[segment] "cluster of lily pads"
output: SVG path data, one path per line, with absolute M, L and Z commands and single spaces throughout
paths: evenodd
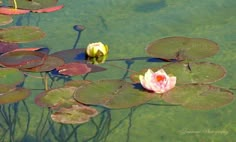
M 147 71 L 147 68 L 130 76 L 131 82 L 123 80 L 97 80 L 93 81 L 83 80 L 74 80 L 66 82 L 63 87 L 57 88 L 49 88 L 45 87 L 45 91 L 36 96 L 35 103 L 40 106 L 50 108 L 52 112 L 51 118 L 55 121 L 62 123 L 73 124 L 79 124 L 89 121 L 91 117 L 96 116 L 100 112 L 95 108 L 98 106 L 110 109 L 118 109 L 129 108 L 143 104 L 157 97 L 170 104 L 178 105 L 192 109 L 208 110 L 223 106 L 233 101 L 234 98 L 233 93 L 228 90 L 211 84 L 212 83 L 223 78 L 227 71 L 221 66 L 217 64 L 208 62 L 198 62 L 197 60 L 215 55 L 219 49 L 218 44 L 207 39 L 180 37 L 169 37 L 167 38 L 159 39 L 149 44 L 146 49 L 147 54 L 155 58 L 161 58 L 169 63 L 160 67 L 149 67 L 154 71 L 162 68 L 168 73 L 174 74 L 177 78 L 177 84 L 175 88 L 161 95 L 150 92 L 142 88 L 139 84 L 138 76 Z M 50 73 L 55 72 L 61 76 L 75 76 L 94 72 L 103 71 L 106 69 L 93 64 L 86 60 L 86 49 L 82 48 L 76 49 L 68 49 L 53 53 L 49 53 L 49 49 L 41 47 L 31 47 L 19 48 L 17 43 L 31 42 L 43 38 L 46 34 L 37 27 L 25 26 L 17 26 L 0 29 L 0 41 L 1 46 L 0 51 L 0 91 L 0 104 L 14 103 L 23 99 L 30 95 L 30 90 L 24 88 L 22 84 L 27 76 L 27 72 Z M 53 5 L 58 1 L 54 0 L 41 1 L 33 0 L 41 6 L 48 2 L 55 2 Z M 24 2 L 18 1 L 18 8 L 26 9 L 25 4 L 31 2 Z M 52 7 L 47 5 L 47 9 Z M 5 21 L 0 23 L 9 23 Z

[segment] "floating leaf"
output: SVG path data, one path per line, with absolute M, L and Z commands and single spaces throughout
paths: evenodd
M 63 8 L 65 6 L 63 5 L 58 5 L 60 6 L 55 6 L 41 9 L 33 10 L 32 11 L 32 12 L 39 13 L 45 13 L 54 12 L 59 10 Z
M 91 83 L 91 81 L 85 80 L 71 80 L 73 81 L 69 81 L 64 84 L 64 86 L 78 87 L 79 87 L 86 84 Z
M 30 91 L 28 89 L 22 88 L 13 88 L 12 86 L 6 85 L 8 86 L 4 85 L 0 85 L 0 104 L 4 104 L 13 103 L 20 101 L 24 99 L 30 95 Z
M 6 67 L 23 68 L 30 68 L 38 66 L 42 64 L 43 64 L 44 60 L 46 59 L 47 55 L 40 52 L 32 51 L 13 51 L 5 53 L 1 55 L 0 56 L 0 64 Z
M 118 80 L 99 80 L 92 83 L 87 84 L 80 87 L 76 90 L 74 97 L 76 100 L 85 104 L 100 105 L 110 108 L 127 108 L 139 105 L 144 103 L 151 99 L 154 95 L 153 93 L 150 93 L 146 91 L 142 91 L 141 89 L 134 88 L 134 86 L 130 83 L 124 81 Z
M 207 110 L 217 108 L 223 106 L 232 102 L 234 98 L 233 93 L 228 90 L 214 86 L 210 85 L 192 85 L 188 84 L 190 85 L 177 86 L 173 89 L 162 96 L 163 100 L 169 103 L 174 104 L 178 104 L 190 109 L 203 110 Z
M 18 69 L 12 68 L 0 68 L 0 85 L 1 83 L 0 87 L 3 84 L 8 85 L 12 85 L 14 86 L 20 84 L 22 81 L 23 83 L 24 78 L 24 74 L 20 71 Z
M 64 63 L 65 62 L 61 59 L 57 57 L 49 56 L 47 56 L 47 57 L 43 64 L 39 66 L 31 68 L 22 69 L 20 69 L 24 71 L 35 72 L 41 72 L 50 71 L 54 69 L 59 66 L 63 65 Z
M 198 83 L 211 83 L 217 81 L 221 79 L 225 76 L 226 72 L 226 70 L 221 66 L 213 63 L 207 62 L 188 62 L 190 63 L 184 62 L 175 62 L 177 63 L 172 63 L 165 65 L 161 67 L 156 67 L 149 68 L 155 72 L 161 68 L 162 68 L 168 73 L 166 74 L 171 74 L 177 77 L 177 84 L 181 84 Z M 144 69 L 139 72 L 131 74 L 130 79 L 135 83 L 140 83 L 139 79 L 139 75 L 143 74 L 149 69 Z
M 219 48 L 218 44 L 210 40 L 201 38 L 197 38 L 177 37 L 166 37 L 168 38 L 163 38 L 155 41 L 151 43 L 147 46 L 146 50 L 149 55 L 153 57 L 165 59 L 188 60 L 194 60 L 201 59 L 215 55 L 218 52 Z
M 74 102 L 73 100 L 71 102 L 71 99 L 73 99 L 73 95 L 74 91 L 75 93 L 76 87 L 61 87 L 63 88 L 58 88 L 46 91 L 36 96 L 35 101 L 36 104 L 42 107 L 49 107 L 56 108 L 62 106 L 60 105 L 66 106 L 70 106 L 75 103 Z
M 18 44 L 14 43 L 0 42 L 0 55 L 1 53 L 5 53 L 11 51 L 12 51 L 19 48 Z
M 25 9 L 32 10 L 45 8 L 55 6 L 57 4 L 58 0 L 17 0 L 17 7 L 21 9 Z M 14 0 L 9 0 L 9 4 L 12 6 L 14 6 Z
M 174 63 L 168 64 L 163 66 L 163 68 L 168 74 L 172 74 L 177 77 L 177 83 L 179 84 L 198 83 L 211 83 L 221 79 L 225 76 L 226 72 L 226 70 L 221 66 L 213 63 L 207 62 L 192 62 L 188 63 L 184 62 L 180 62 L 178 63 Z
M 42 38 L 45 36 L 45 33 L 41 31 L 41 29 L 37 27 L 33 26 L 11 26 L 13 27 L 5 28 L 1 29 L 0 32 L 0 41 L 6 42 L 17 43 L 22 43 L 29 42 L 41 39 Z
M 90 107 L 79 105 L 74 105 L 70 108 L 62 108 L 58 111 L 52 114 L 51 117 L 54 121 L 61 123 L 68 124 L 79 124 L 87 122 L 91 119 L 89 118 L 96 116 L 98 113 L 96 109 Z
M 25 14 L 31 12 L 28 10 L 18 9 L 6 7 L 0 7 L 0 14 L 11 15 Z
M 11 16 L 5 15 L 0 14 L 0 26 L 8 24 L 12 22 L 13 20 Z M 1 13 L 1 9 L 0 7 L 0 11 Z
M 59 73 L 64 75 L 73 76 L 85 74 L 90 72 L 91 70 L 92 69 L 88 67 L 87 64 L 76 62 L 72 62 L 74 63 L 68 63 L 60 66 L 55 69 L 58 70 Z

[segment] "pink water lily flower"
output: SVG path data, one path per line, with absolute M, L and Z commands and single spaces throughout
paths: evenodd
M 162 69 L 161 69 L 156 72 L 154 72 L 150 69 L 149 68 L 143 77 L 143 75 L 139 75 L 139 79 L 142 86 L 146 89 L 150 91 L 152 91 L 156 93 L 162 93 L 166 92 L 175 87 L 176 81 L 176 77 L 174 76 L 168 76 L 164 70 Z

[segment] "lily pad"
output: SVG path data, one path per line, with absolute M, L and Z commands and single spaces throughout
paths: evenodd
M 18 69 L 12 68 L 0 68 L 0 84 L 1 84 L 0 86 L 4 84 L 7 85 L 12 85 L 14 86 L 20 84 L 22 81 L 23 83 L 24 78 L 24 74 L 20 71 Z
M 42 107 L 48 107 L 55 108 L 63 106 L 63 107 L 68 106 L 70 106 L 74 104 L 75 102 L 73 98 L 73 93 L 75 92 L 76 88 L 77 87 L 61 87 L 63 88 L 58 88 L 50 90 L 43 92 L 40 94 L 36 96 L 35 101 L 36 104 Z
M 6 67 L 23 68 L 30 68 L 38 66 L 43 64 L 45 59 L 47 58 L 47 55 L 43 53 L 35 51 L 24 51 L 18 50 L 20 51 L 13 51 L 5 53 L 1 55 L 0 56 L 0 64 Z
M 99 80 L 92 83 L 87 84 L 82 86 L 77 89 L 74 95 L 74 98 L 78 101 L 85 104 L 96 105 L 101 105 L 108 108 L 114 108 L 112 109 L 121 108 L 128 108 L 142 104 L 146 103 L 148 101 L 153 98 L 154 94 L 137 88 L 134 88 L 133 84 L 120 80 Z
M 11 16 L 5 15 L 0 14 L 0 26 L 5 25 L 6 25 L 12 22 L 13 20 Z
M 15 50 L 15 49 L 19 49 L 19 48 L 18 44 L 14 43 L 0 42 L 0 54 Z
M 67 82 L 63 85 L 66 86 L 79 87 L 86 84 L 91 83 L 91 81 L 85 80 L 72 80 Z
M 190 109 L 201 110 L 207 110 L 217 108 L 225 105 L 228 104 L 233 101 L 234 97 L 233 93 L 228 90 L 218 87 L 210 85 L 192 85 L 188 84 L 190 85 L 177 86 L 173 89 L 162 96 L 163 100 L 169 103 L 174 104 L 178 104 Z
M 190 63 L 184 62 L 180 62 L 178 63 L 172 63 L 165 65 L 162 67 L 167 73 L 172 74 L 177 77 L 177 83 L 179 84 L 198 83 L 211 83 L 217 81 L 221 79 L 225 76 L 226 72 L 226 70 L 220 65 L 208 62 L 188 62 Z
M 61 5 L 57 6 L 54 6 L 46 8 L 39 9 L 35 10 L 32 10 L 32 12 L 39 13 L 45 13 L 54 12 L 59 10 L 63 8 L 64 6 L 65 5 Z
M 47 57 L 43 64 L 39 66 L 31 68 L 20 69 L 24 71 L 35 72 L 43 72 L 50 71 L 54 69 L 59 66 L 63 65 L 64 63 L 65 62 L 61 59 L 57 57 L 49 56 L 47 56 Z
M 30 95 L 30 91 L 28 89 L 22 88 L 13 88 L 12 86 L 6 85 L 0 85 L 0 104 L 4 104 L 13 103 L 20 101 L 24 99 Z
M 85 74 L 89 73 L 91 70 L 92 69 L 88 67 L 87 64 L 76 62 L 71 62 L 73 63 L 68 63 L 60 66 L 55 69 L 58 70 L 59 74 L 67 75 L 69 76 L 73 76 Z
M 163 59 L 167 59 L 186 60 L 194 60 L 201 59 L 215 55 L 218 52 L 219 48 L 218 44 L 210 40 L 201 38 L 196 38 L 178 37 L 169 37 L 165 38 L 159 39 L 153 42 L 152 42 L 147 46 L 146 51 L 150 56 Z
M 14 43 L 21 43 L 30 42 L 41 39 L 41 38 L 45 37 L 45 33 L 39 28 L 34 26 L 11 26 L 13 27 L 5 28 L 1 29 L 0 32 L 0 41 Z
M 28 10 L 18 9 L 7 7 L 0 7 L 0 14 L 10 15 L 14 15 L 25 14 L 31 12 Z
M 79 124 L 87 122 L 91 119 L 89 118 L 96 116 L 98 113 L 99 112 L 95 109 L 90 107 L 79 105 L 74 105 L 70 108 L 62 108 L 56 112 L 51 115 L 51 118 L 55 121 L 60 123 L 69 124 Z
M 17 7 L 21 9 L 25 9 L 32 10 L 45 8 L 55 6 L 57 4 L 58 0 L 16 0 L 17 4 Z M 14 6 L 14 0 L 9 0 L 9 4 L 12 6 Z

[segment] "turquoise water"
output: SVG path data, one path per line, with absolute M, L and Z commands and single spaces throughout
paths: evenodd
M 32 14 L 21 16 L 15 16 L 14 21 L 12 25 L 31 25 L 40 27 L 47 35 L 44 39 L 32 43 L 22 44 L 23 47 L 36 46 L 46 46 L 51 49 L 51 53 L 62 50 L 73 48 L 78 33 L 73 28 L 74 25 L 82 25 L 87 28 L 82 33 L 77 48 L 85 48 L 89 43 L 100 41 L 109 45 L 110 49 L 108 59 L 114 59 L 138 57 L 146 57 L 145 48 L 149 43 L 157 39 L 172 36 L 180 36 L 206 38 L 214 41 L 219 44 L 220 50 L 218 54 L 210 58 L 203 60 L 213 62 L 224 66 L 227 71 L 226 77 L 213 84 L 229 89 L 235 93 L 236 83 L 236 73 L 235 75 L 236 63 L 235 49 L 236 43 L 236 14 L 236 0 L 179 0 L 177 1 L 169 0 L 71 0 L 60 0 L 58 4 L 64 4 L 65 6 L 62 10 L 52 13 Z M 155 142 L 159 141 L 164 142 L 206 142 L 210 141 L 215 142 L 230 142 L 234 140 L 236 131 L 236 118 L 235 109 L 236 105 L 235 101 L 230 104 L 220 108 L 206 111 L 191 110 L 178 106 L 159 105 L 164 103 L 155 101 L 143 105 L 128 109 L 112 110 L 100 110 L 103 112 L 87 123 L 80 125 L 64 125 L 52 121 L 50 117 L 50 110 L 41 108 L 34 104 L 34 97 L 38 94 L 43 91 L 43 87 L 42 80 L 33 78 L 27 78 L 25 82 L 24 87 L 32 89 L 31 96 L 21 102 L 14 104 L 1 106 L 1 112 L 5 112 L 6 116 L 0 113 L 0 140 L 5 142 L 12 140 L 19 142 L 23 141 L 28 142 L 36 141 L 43 142 L 84 142 L 88 141 L 101 142 Z M 104 63 L 102 66 L 108 68 L 106 71 L 88 75 L 86 79 L 92 80 L 103 79 L 121 79 L 129 76 L 126 71 Z M 161 66 L 163 63 L 151 63 L 144 60 L 136 60 L 130 67 L 131 70 L 138 71 L 145 67 Z M 127 64 L 123 61 L 115 61 L 111 64 L 127 69 Z M 52 84 L 56 87 L 62 86 L 62 80 Z M 4 117 L 8 117 L 10 121 L 5 121 Z M 72 79 L 81 79 L 81 77 L 75 77 Z

